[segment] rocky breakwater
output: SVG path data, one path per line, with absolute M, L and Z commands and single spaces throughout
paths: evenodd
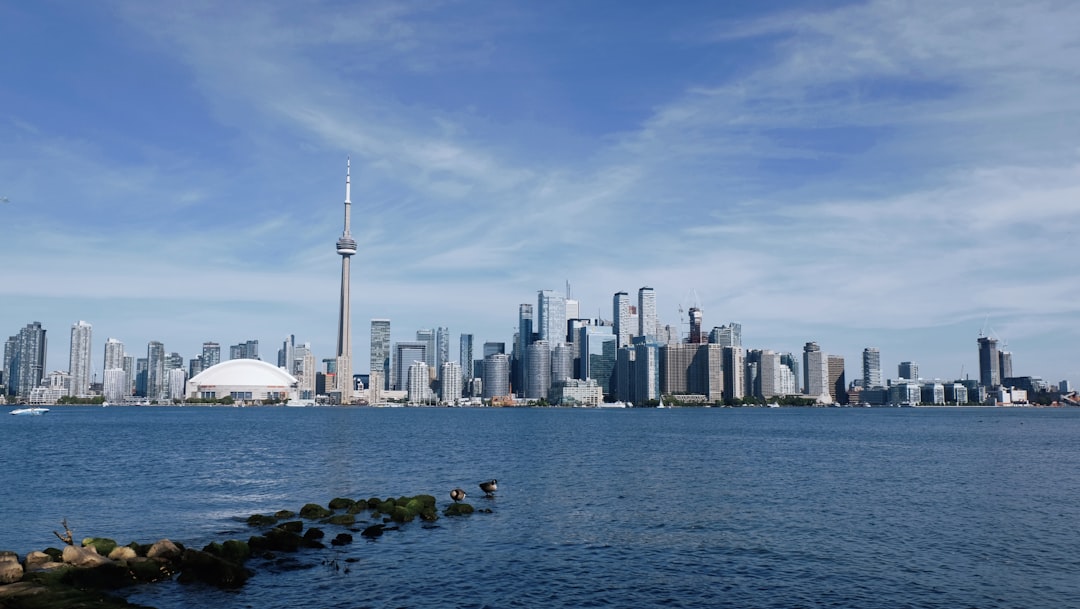
M 236 539 L 210 543 L 198 550 L 167 539 L 146 545 L 134 542 L 122 546 L 112 539 L 91 537 L 75 545 L 65 524 L 64 547 L 31 552 L 21 561 L 15 552 L 0 552 L 0 609 L 14 609 L 139 607 L 118 596 L 124 588 L 175 578 L 182 583 L 201 583 L 223 588 L 239 588 L 261 568 L 281 564 L 281 556 L 325 550 L 328 533 L 332 535 L 328 543 L 335 548 L 353 543 L 354 533 L 373 541 L 390 531 L 398 531 L 413 521 L 432 523 L 440 518 L 435 498 L 429 494 L 382 499 L 375 497 L 364 499 L 334 498 L 326 507 L 311 502 L 296 512 L 283 510 L 270 514 L 254 514 L 242 520 L 257 532 L 246 540 Z M 442 512 L 446 516 L 457 516 L 492 510 L 474 510 L 469 504 L 452 503 Z

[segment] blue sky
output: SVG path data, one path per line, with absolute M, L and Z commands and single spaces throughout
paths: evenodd
M 354 362 L 366 373 L 369 318 L 391 317 L 394 341 L 411 339 L 418 328 L 442 326 L 486 340 L 511 340 L 519 304 L 569 281 L 585 315 L 610 317 L 612 293 L 655 287 L 662 322 L 684 324 L 678 306 L 701 305 L 707 327 L 738 320 L 747 346 L 797 352 L 810 339 L 847 359 L 848 379 L 859 377 L 861 348 L 878 346 L 887 377 L 901 360 L 916 361 L 926 377 L 977 376 L 976 338 L 982 329 L 1009 343 L 1016 373 L 1080 381 L 1080 8 L 1072 1 L 685 2 L 667 6 L 640 2 L 183 2 L 45 2 L 0 4 L 0 197 L 0 333 L 8 336 L 30 321 L 42 321 L 50 333 L 49 369 L 66 369 L 69 327 L 80 318 L 94 324 L 95 370 L 107 337 L 119 338 L 138 356 L 152 339 L 190 359 L 205 339 L 228 345 L 256 337 L 270 361 L 287 333 L 329 358 L 334 349 L 345 158 L 352 158 L 354 234 L 360 245 L 353 262 Z

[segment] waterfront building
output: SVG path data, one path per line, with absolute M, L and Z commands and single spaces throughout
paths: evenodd
M 603 391 L 595 379 L 571 379 L 553 386 L 552 403 L 563 406 L 596 406 L 603 402 Z
M 636 370 L 635 366 L 636 352 L 631 345 L 617 349 L 616 355 L 616 363 L 613 381 L 614 388 L 612 398 L 617 401 L 633 401 L 631 396 L 635 393 Z
M 80 320 L 71 326 L 71 337 L 69 355 L 69 366 L 68 371 L 71 377 L 68 395 L 76 397 L 87 397 L 89 394 L 91 378 L 91 353 L 92 325 Z
M 832 355 L 827 355 L 828 381 L 827 386 L 833 403 L 840 404 L 847 404 L 847 385 L 845 375 L 845 361 L 842 356 Z
M 963 405 L 968 403 L 968 392 L 966 387 L 959 382 L 945 384 L 944 387 L 945 399 L 947 403 L 951 403 L 957 405 Z
M 1058 383 L 1058 390 L 1062 393 L 1070 393 L 1072 392 L 1070 380 L 1063 380 Z
M 394 344 L 394 354 L 392 364 L 392 389 L 400 391 L 408 391 L 409 368 L 413 362 L 418 361 L 426 362 L 428 345 L 427 341 L 402 341 Z
M 906 379 L 916 383 L 919 379 L 919 372 L 917 363 L 908 361 L 899 363 L 898 368 L 898 375 L 900 379 Z
M 691 368 L 697 349 L 695 345 L 677 343 L 663 345 L 659 350 L 660 359 L 661 381 L 660 392 L 667 395 L 690 393 L 689 389 L 691 373 Z
M 421 329 L 416 331 L 416 342 L 420 342 L 426 345 L 424 362 L 430 367 L 435 368 L 436 352 L 436 335 L 434 330 L 430 329 Z
M 128 381 L 127 375 L 122 368 L 111 368 L 105 370 L 103 376 L 103 396 L 105 401 L 115 404 L 123 402 L 128 397 L 130 385 Z
M 980 383 L 987 388 L 993 388 L 1000 385 L 1000 359 L 998 355 L 997 340 L 986 336 L 978 338 L 980 369 Z
M 147 358 L 138 358 L 135 360 L 134 375 L 134 379 L 135 395 L 141 397 L 146 397 L 148 388 L 147 386 L 148 376 L 148 362 Z
M 785 392 L 786 395 L 799 394 L 802 388 L 800 384 L 802 377 L 800 373 L 800 367 L 799 358 L 789 352 L 785 352 L 780 355 L 781 359 L 781 364 L 789 369 L 792 375 L 791 384 L 792 390 Z
M 807 342 L 804 346 L 803 359 L 804 373 L 804 387 L 805 394 L 821 402 L 832 399 L 828 384 L 829 373 L 827 356 L 823 353 L 815 342 Z
M 456 362 L 445 362 L 441 368 L 440 379 L 441 400 L 445 403 L 451 404 L 454 403 L 462 397 L 463 389 L 463 378 L 460 364 Z
M 482 397 L 487 399 L 496 398 L 504 398 L 511 395 L 510 381 L 509 377 L 510 369 L 509 355 L 502 353 L 493 353 L 484 357 L 482 378 L 483 386 Z
M 633 345 L 634 353 L 633 375 L 634 374 L 633 390 L 630 396 L 630 401 L 635 404 L 642 404 L 649 401 L 660 399 L 661 378 L 660 355 L 661 344 L 655 341 L 655 336 L 644 335 L 643 339 Z
M 539 340 L 527 346 L 526 362 L 527 366 L 525 377 L 524 397 L 531 399 L 547 399 L 552 382 L 551 375 L 551 349 L 546 340 Z
M 740 400 L 746 395 L 745 386 L 745 377 L 743 373 L 745 362 L 745 355 L 742 346 L 722 346 L 714 344 L 704 344 L 698 351 L 706 351 L 706 384 L 703 392 L 709 401 L 715 402 L 721 399 L 730 402 Z
M 183 367 L 169 369 L 167 373 L 167 398 L 171 400 L 181 400 L 185 399 L 186 385 L 187 375 Z
M 337 344 L 336 385 L 334 389 L 338 394 L 340 404 L 348 404 L 353 402 L 353 375 L 351 337 L 351 311 L 350 264 L 351 256 L 356 254 L 357 244 L 351 235 L 351 160 L 347 158 L 344 210 L 344 224 L 342 236 L 336 241 L 336 251 L 342 257 Z
M 658 336 L 658 324 L 656 302 L 656 294 L 654 289 L 648 286 L 639 288 L 638 293 L 638 336 L 644 337 L 651 341 L 655 341 Z
M 379 318 L 370 320 L 370 353 L 369 376 L 369 389 L 375 386 L 374 379 L 382 381 L 378 389 L 389 390 L 391 377 L 390 371 L 391 359 L 391 319 Z
M 660 392 L 666 395 L 699 395 L 701 401 L 718 401 L 727 397 L 725 390 L 726 372 L 728 367 L 739 371 L 729 376 L 737 377 L 730 380 L 726 390 L 733 396 L 742 397 L 744 376 L 741 371 L 743 362 L 742 348 L 724 348 L 717 345 L 705 343 L 701 344 L 682 343 L 659 346 L 660 382 Z
M 614 294 L 613 299 L 613 306 L 614 334 L 616 337 L 616 349 L 630 346 L 630 339 L 634 330 L 631 326 L 631 308 L 629 296 L 625 291 L 619 291 Z
M 423 403 L 429 401 L 431 396 L 430 383 L 430 368 L 425 361 L 419 360 L 411 363 L 407 370 L 407 383 L 406 388 L 409 403 Z
M 47 347 L 46 331 L 40 322 L 35 321 L 22 328 L 17 335 L 10 338 L 8 342 L 12 345 L 10 352 L 5 347 L 5 379 L 8 394 L 27 401 L 33 388 L 39 386 L 44 377 L 44 371 L 46 363 Z
M 471 382 L 474 377 L 474 352 L 473 348 L 474 342 L 474 335 L 462 333 L 459 338 L 459 363 L 462 376 L 462 387 L 463 391 L 469 391 L 471 388 Z
M 550 290 L 539 290 L 538 295 L 538 304 L 536 310 L 536 330 L 538 340 L 547 340 L 550 346 L 564 341 L 567 328 L 566 302 L 564 297 Z
M 146 397 L 153 401 L 161 399 L 166 388 L 165 373 L 165 352 L 163 344 L 158 341 L 149 341 L 147 351 L 147 368 Z
M 267 362 L 246 358 L 242 358 L 219 363 L 186 381 L 185 399 L 221 399 L 230 397 L 238 403 L 260 403 L 267 400 L 285 401 L 298 399 L 297 392 L 297 379 L 282 369 Z
M 921 391 L 921 401 L 923 404 L 938 405 L 944 405 L 946 402 L 945 384 L 935 381 L 922 384 Z
M 573 349 L 571 345 L 566 343 L 560 343 L 554 347 L 551 353 L 551 379 L 552 385 L 574 378 L 574 362 Z
M 758 364 L 758 382 L 755 388 L 754 395 L 767 399 L 783 394 L 781 390 L 782 381 L 781 376 L 783 367 L 781 363 L 779 354 L 770 350 L 762 350 L 757 354 Z
M 916 382 L 901 381 L 891 385 L 888 389 L 889 403 L 896 405 L 908 405 L 913 406 L 919 404 L 922 398 L 922 387 Z
M 315 381 L 317 370 L 316 359 L 311 349 L 310 343 L 305 343 L 295 348 L 293 371 L 289 371 L 297 380 L 298 398 L 302 400 L 313 400 L 317 394 L 315 390 Z
M 862 360 L 862 386 L 866 389 L 883 386 L 879 349 L 874 347 L 867 347 L 863 349 Z

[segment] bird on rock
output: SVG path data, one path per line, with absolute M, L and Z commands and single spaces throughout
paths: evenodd
M 497 489 L 497 480 L 493 479 L 491 480 L 479 483 L 479 487 L 484 492 L 486 496 L 491 497 Z
M 459 488 L 455 488 L 450 491 L 450 496 L 452 500 L 456 503 L 462 500 L 466 497 L 466 493 L 463 489 Z

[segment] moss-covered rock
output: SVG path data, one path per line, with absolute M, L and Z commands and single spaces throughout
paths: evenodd
M 391 514 L 396 506 L 396 502 L 392 498 L 386 500 L 379 503 L 376 509 L 379 513 L 386 514 Z
M 280 510 L 274 513 L 274 517 L 280 520 L 290 519 L 296 516 L 296 512 L 289 510 Z
M 356 520 L 355 515 L 346 513 L 344 514 L 336 514 L 325 521 L 329 524 L 343 526 L 349 526 L 355 524 Z
M 310 503 L 302 507 L 299 513 L 300 517 L 306 519 L 319 519 L 329 517 L 333 513 L 329 510 L 321 505 Z
M 296 520 L 298 521 L 291 521 L 280 523 L 276 527 L 295 533 L 300 533 L 304 530 L 304 525 L 303 521 Z
M 448 516 L 452 516 L 472 514 L 475 508 L 471 505 L 466 503 L 451 503 L 444 511 L 444 515 Z
M 247 520 L 248 526 L 259 527 L 271 526 L 276 525 L 279 519 L 274 516 L 269 516 L 261 514 L 252 514 Z
M 331 500 L 327 506 L 332 510 L 347 510 L 353 507 L 356 503 L 354 499 L 338 497 Z
M 108 556 L 118 545 L 116 541 L 108 538 L 90 537 L 82 539 L 82 547 L 93 547 L 100 556 Z
M 382 499 L 375 497 L 370 497 L 366 502 L 369 509 L 377 509 L 380 504 L 382 503 Z
M 394 508 L 390 515 L 391 519 L 395 522 L 401 523 L 410 522 L 416 517 L 417 513 L 409 509 L 408 507 L 399 505 Z
M 186 549 L 183 554 L 180 561 L 181 574 L 179 579 L 180 583 L 199 581 L 224 588 L 231 588 L 240 587 L 253 573 L 240 564 L 209 553 L 191 549 Z
M 170 579 L 175 572 L 175 567 L 172 562 L 138 557 L 127 562 L 127 566 L 130 572 L 135 579 L 142 582 L 155 582 Z
M 45 548 L 43 552 L 53 558 L 53 560 L 58 562 L 62 561 L 62 550 L 58 548 L 52 547 Z
M 348 508 L 347 507 L 346 513 L 351 514 L 358 514 L 369 508 L 366 501 L 358 501 Z

